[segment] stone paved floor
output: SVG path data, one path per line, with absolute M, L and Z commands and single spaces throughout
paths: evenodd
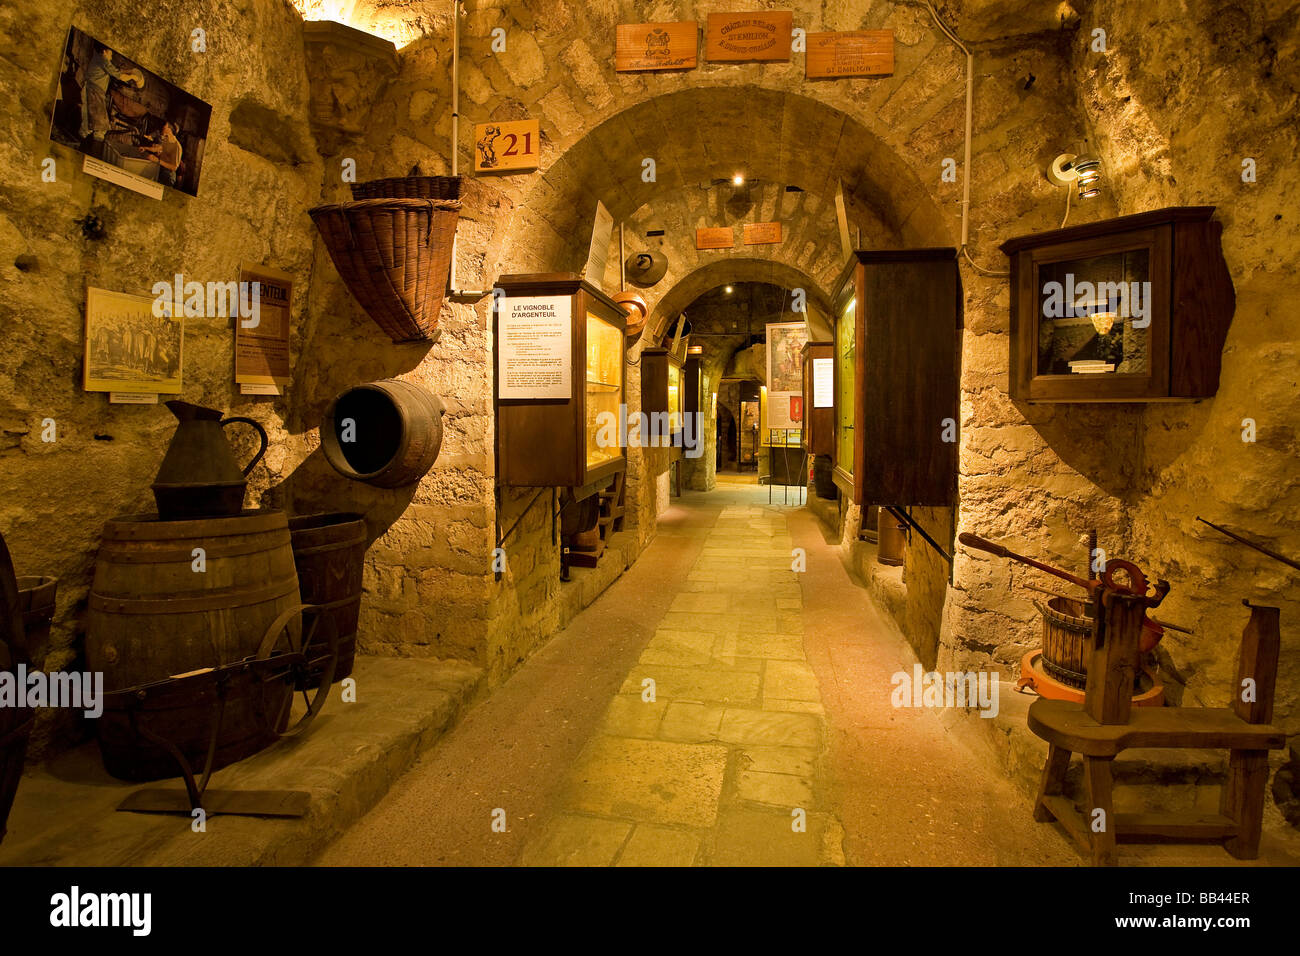
M 787 505 L 750 481 L 723 479 L 712 493 L 687 492 L 661 517 L 656 538 L 632 567 L 424 756 L 369 813 L 315 859 L 319 865 L 1080 865 L 1083 861 L 1059 827 L 1033 822 L 1030 801 L 997 766 L 979 719 L 891 705 L 891 675 L 912 669 L 912 652 L 848 571 L 824 527 L 807 509 Z M 1173 857 L 1156 848 L 1122 848 L 1120 864 L 1228 865 L 1233 861 L 1218 847 L 1181 847 Z M 806 572 L 791 570 L 794 547 L 806 553 Z
M 817 680 L 804 652 L 800 575 L 792 571 L 792 539 L 783 513 L 757 505 L 725 506 L 704 541 L 702 551 L 566 780 L 554 816 L 524 850 L 521 862 L 530 865 L 807 865 L 843 863 L 843 830 L 830 804 L 826 724 Z

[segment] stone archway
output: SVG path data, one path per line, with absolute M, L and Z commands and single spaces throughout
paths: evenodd
M 519 196 L 501 254 L 500 271 L 577 271 L 585 261 L 597 200 L 619 223 L 658 224 L 664 234 L 657 246 L 669 255 L 669 273 L 657 288 L 669 289 L 704 265 L 731 260 L 764 260 L 803 273 L 802 285 L 828 289 L 844 260 L 836 211 L 837 192 L 842 188 L 853 243 L 871 247 L 952 243 L 956 224 L 898 151 L 848 112 L 801 93 L 755 85 L 701 86 L 662 94 L 636 104 L 594 126 L 570 144 Z M 780 244 L 745 247 L 738 239 L 731 249 L 701 251 L 693 248 L 696 227 L 780 220 L 786 229 Z M 732 173 L 741 173 L 757 195 L 739 211 L 733 203 Z M 614 255 L 603 278 L 616 284 L 618 263 Z M 643 234 L 629 244 L 629 252 L 646 247 Z M 656 308 L 659 295 L 647 296 Z

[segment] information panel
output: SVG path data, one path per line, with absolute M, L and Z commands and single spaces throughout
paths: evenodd
M 502 298 L 499 304 L 497 366 L 498 398 L 502 400 L 537 399 L 570 399 L 572 390 L 572 300 L 568 295 Z

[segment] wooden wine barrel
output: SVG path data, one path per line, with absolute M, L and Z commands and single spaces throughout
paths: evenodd
M 30 734 L 34 721 L 34 713 L 30 707 L 0 706 L 0 843 L 4 838 L 8 817 L 22 774 Z M 2 534 L 0 534 L 0 671 L 12 671 L 26 659 L 24 629 L 20 608 L 21 600 L 10 554 Z
M 0 843 L 4 838 L 7 821 L 22 775 L 29 738 L 34 722 L 34 713 L 31 708 L 3 707 L 0 711 Z M 0 640 L 0 661 L 7 652 Z
M 56 578 L 44 576 L 18 576 L 17 581 L 19 592 L 19 602 L 25 630 L 25 651 L 31 668 L 43 670 L 53 615 L 58 582 Z
M 877 517 L 877 559 L 880 564 L 890 566 L 901 566 L 904 562 L 906 540 L 898 519 L 884 507 L 879 507 Z
M 326 513 L 294 517 L 289 522 L 294 560 L 297 570 L 302 603 L 321 606 L 333 619 L 338 633 L 338 660 L 333 678 L 335 682 L 350 675 L 353 668 L 363 579 L 364 557 L 368 544 L 367 526 L 362 515 L 347 513 Z M 318 686 L 320 675 L 314 671 L 303 685 L 308 688 Z
M 280 511 L 260 510 L 229 517 L 162 522 L 156 515 L 125 516 L 107 522 L 96 563 L 87 616 L 86 657 L 90 671 L 103 671 L 105 691 L 118 691 L 254 656 L 268 628 L 284 610 L 300 603 L 287 516 Z M 96 722 L 105 766 L 113 776 L 133 781 L 178 775 L 176 763 L 163 748 L 138 731 L 141 720 L 151 732 L 173 742 L 194 766 L 202 766 L 214 714 L 210 701 L 195 700 L 192 705 L 133 713 L 129 706 L 109 706 Z M 277 682 L 239 684 L 226 699 L 214 766 L 221 767 L 256 752 L 274 741 L 286 718 L 290 685 Z
M 399 487 L 417 482 L 433 465 L 441 447 L 443 406 L 439 399 L 419 386 L 401 380 L 387 379 L 344 390 L 327 408 L 320 427 L 322 449 L 331 466 L 345 477 L 385 488 Z
M 1092 620 L 1087 614 L 1088 608 L 1083 602 L 1063 597 L 1052 597 L 1045 604 L 1036 603 L 1043 617 L 1043 667 L 1053 677 L 1069 686 L 1083 689 L 1087 678 L 1087 657 L 1090 652 Z

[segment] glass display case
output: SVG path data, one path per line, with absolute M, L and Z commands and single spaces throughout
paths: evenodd
M 670 361 L 668 368 L 668 378 L 667 389 L 670 433 L 676 436 L 682 429 L 684 392 L 682 378 L 682 367 L 674 361 Z
M 586 463 L 589 470 L 621 457 L 624 451 L 617 443 L 601 442 L 602 423 L 612 421 L 617 422 L 623 394 L 623 330 L 600 316 L 590 312 L 586 315 L 587 335 L 586 398 Z
M 495 284 L 505 292 L 496 303 L 494 333 L 496 358 L 497 482 L 503 486 L 572 488 L 587 493 L 627 467 L 619 410 L 625 399 L 625 310 L 594 286 L 574 274 L 502 275 Z
M 856 300 L 851 282 L 841 293 L 841 298 L 848 297 L 839 308 L 836 321 L 833 366 L 835 403 L 834 432 L 834 475 L 838 486 L 847 493 L 852 490 L 856 448 L 854 422 L 856 407 L 855 392 L 857 336 L 856 331 Z
M 689 415 L 698 413 L 702 415 L 708 410 L 706 406 L 708 382 L 703 372 L 699 356 L 689 356 L 683 367 L 683 415 Z
M 836 431 L 833 482 L 858 506 L 945 506 L 955 501 L 962 301 L 955 249 L 951 248 L 855 251 L 840 279 L 835 334 Z
M 1220 225 L 1210 219 L 1214 207 L 1189 207 L 1163 210 L 1011 239 L 1001 247 L 1011 259 L 1012 307 L 1010 346 L 1010 392 L 1015 400 L 1055 402 L 1151 401 L 1208 397 L 1216 392 L 1222 349 L 1236 300 L 1220 249 Z
M 642 411 L 650 415 L 666 415 L 670 453 L 662 464 L 666 468 L 669 462 L 680 459 L 683 454 L 681 433 L 683 428 L 686 393 L 682 362 L 666 348 L 644 348 L 641 353 L 641 375 Z

